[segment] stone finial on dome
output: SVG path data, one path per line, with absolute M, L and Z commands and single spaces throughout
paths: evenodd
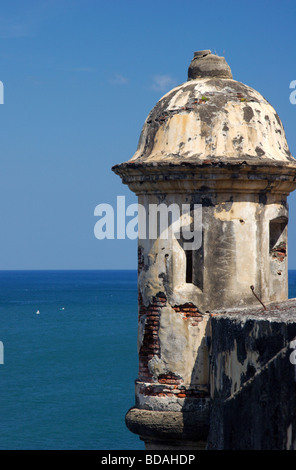
M 220 57 L 216 55 L 212 54 L 210 50 L 202 50 L 194 53 L 194 56 L 190 64 L 188 71 L 188 80 L 209 77 L 225 78 L 232 79 L 232 74 L 231 70 L 224 57 Z

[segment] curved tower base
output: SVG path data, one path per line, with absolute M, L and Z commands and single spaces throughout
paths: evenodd
M 201 450 L 205 449 L 209 428 L 209 403 L 208 399 L 202 399 L 196 411 L 157 411 L 132 408 L 127 412 L 125 420 L 128 428 L 133 433 L 138 434 L 145 443 L 146 450 Z

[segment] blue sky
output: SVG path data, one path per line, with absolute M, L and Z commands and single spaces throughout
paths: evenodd
M 125 195 L 127 205 L 137 199 L 111 170 L 112 165 L 130 159 L 136 149 L 142 126 L 148 113 L 164 93 L 187 80 L 187 69 L 195 50 L 210 49 L 219 55 L 224 55 L 232 70 L 234 78 L 258 90 L 274 106 L 282 120 L 291 152 L 296 157 L 296 135 L 295 130 L 296 106 L 290 103 L 290 82 L 296 79 L 295 58 L 295 31 L 296 5 L 294 0 L 198 1 L 84 0 L 0 0 L 0 79 L 4 85 L 4 104 L 0 106 L 1 133 L 0 144 L 0 209 L 1 219 L 0 242 L 0 269 L 135 269 L 137 261 L 136 240 L 97 240 L 94 235 L 94 208 L 101 203 L 116 205 L 117 195 Z M 293 193 L 289 198 L 290 211 L 289 234 L 289 267 L 296 270 L 296 198 Z

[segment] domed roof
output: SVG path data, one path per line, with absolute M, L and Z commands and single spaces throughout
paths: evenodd
M 231 164 L 241 163 L 261 165 L 275 165 L 294 166 L 296 162 L 290 153 L 281 121 L 275 110 L 261 94 L 250 87 L 232 79 L 231 71 L 224 58 L 213 55 L 208 51 L 198 51 L 195 55 L 188 69 L 188 81 L 176 87 L 161 98 L 149 114 L 144 124 L 136 153 L 128 163 L 147 164 L 210 164 Z

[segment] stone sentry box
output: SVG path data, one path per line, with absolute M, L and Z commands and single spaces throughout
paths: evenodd
M 243 310 L 258 305 L 258 298 L 266 305 L 287 300 L 288 294 L 287 251 L 288 195 L 296 186 L 296 162 L 290 153 L 281 121 L 273 107 L 258 92 L 242 83 L 233 80 L 231 71 L 224 58 L 213 55 L 209 50 L 196 52 L 188 70 L 188 81 L 173 89 L 160 99 L 145 121 L 136 153 L 131 160 L 114 166 L 113 170 L 138 196 L 138 200 L 149 215 L 152 205 L 164 204 L 168 208 L 175 204 L 182 214 L 182 204 L 201 207 L 201 245 L 196 249 L 184 250 L 184 240 L 171 237 L 162 240 L 159 229 L 157 238 L 139 238 L 138 251 L 139 331 L 138 335 L 139 375 L 136 381 L 136 406 L 127 412 L 126 423 L 130 430 L 140 435 L 148 449 L 199 448 L 205 446 L 210 424 L 211 393 L 210 346 L 213 341 L 211 323 L 212 313 L 234 308 Z M 188 219 L 180 217 L 180 225 L 189 223 Z M 191 209 L 189 220 L 192 225 L 194 213 Z

